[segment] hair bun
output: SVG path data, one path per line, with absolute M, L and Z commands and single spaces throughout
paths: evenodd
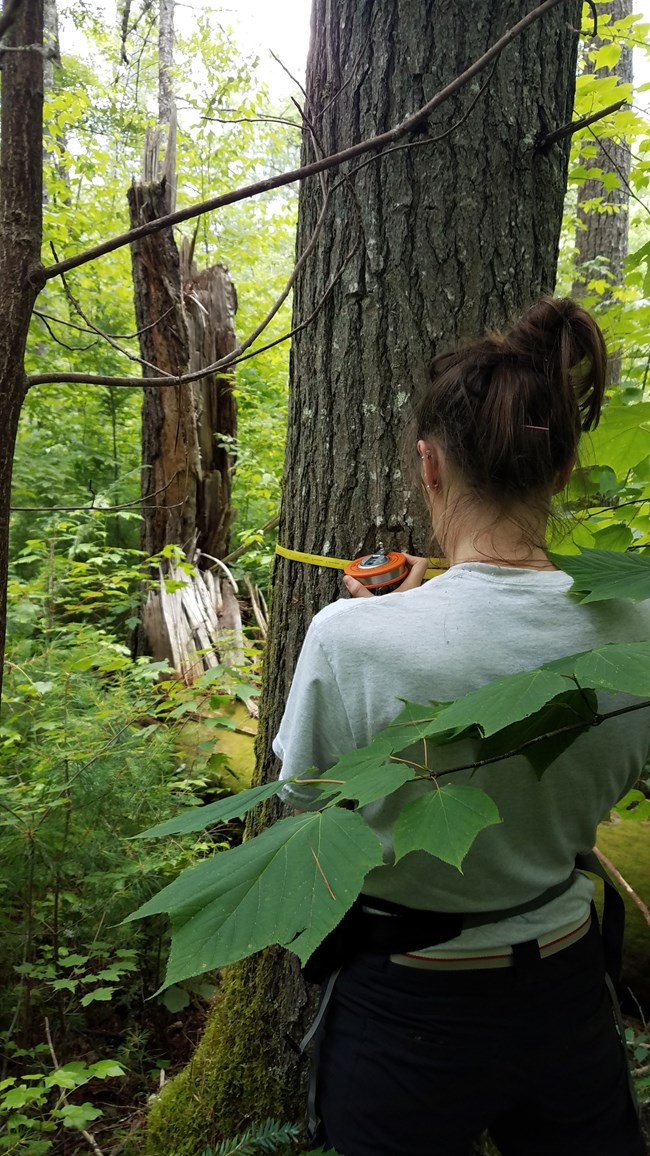
M 537 301 L 507 330 L 505 336 L 509 353 L 548 377 L 550 386 L 558 389 L 577 406 L 580 428 L 584 431 L 592 429 L 598 424 L 606 383 L 607 353 L 602 333 L 594 320 L 584 308 L 572 299 L 545 297 Z

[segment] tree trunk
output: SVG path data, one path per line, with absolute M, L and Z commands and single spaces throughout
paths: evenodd
M 201 566 L 227 554 L 231 516 L 230 501 L 233 460 L 228 441 L 236 436 L 236 405 L 231 374 L 209 374 L 191 385 L 144 388 L 142 419 L 143 506 L 142 547 L 148 556 L 158 554 L 169 544 L 177 545 Z M 146 237 L 131 246 L 136 315 L 144 377 L 168 373 L 174 377 L 220 359 L 235 348 L 234 317 L 237 306 L 235 291 L 226 269 L 220 265 L 198 272 L 192 260 L 192 246 L 185 242 L 180 257 L 171 228 Z M 171 212 L 175 199 L 175 112 L 171 78 L 173 59 L 173 0 L 161 0 L 159 32 L 159 123 L 146 142 L 144 182 L 131 186 L 128 197 L 132 227 Z M 195 651 L 206 649 L 205 631 L 212 635 L 215 615 L 232 625 L 233 599 L 226 590 L 215 599 L 202 583 L 192 595 L 181 636 L 173 638 L 181 609 L 167 604 L 164 591 L 147 599 L 139 645 L 157 658 L 168 657 L 180 673 L 190 679 L 213 659 L 197 664 Z M 203 613 L 205 598 L 211 601 L 206 619 Z M 164 159 L 160 154 L 166 129 Z M 198 624 L 198 634 L 191 621 L 193 615 Z
M 628 250 L 630 149 L 623 140 L 601 140 L 597 132 L 587 140 L 598 149 L 587 165 L 619 179 L 618 187 L 608 190 L 604 187 L 601 176 L 585 180 L 578 189 L 575 271 L 572 293 L 578 300 L 586 295 L 588 282 L 593 279 L 607 279 L 608 285 L 602 297 L 603 305 L 611 299 L 613 289 L 622 285 L 624 265 Z M 622 84 L 633 84 L 633 46 L 623 40 L 620 59 L 614 71 Z M 598 6 L 599 17 L 610 13 L 612 24 L 633 13 L 632 0 L 611 0 Z M 609 372 L 610 382 L 617 383 L 621 373 L 621 357 L 615 354 L 610 360 Z M 590 52 L 603 46 L 603 41 L 598 36 L 586 45 Z M 584 73 L 594 73 L 594 62 L 586 57 Z M 596 72 L 597 76 L 607 76 L 611 70 L 603 68 Z
M 545 156 L 535 148 L 537 140 L 572 117 L 580 4 L 574 0 L 555 9 L 505 51 L 492 74 L 480 78 L 434 116 L 426 131 L 392 152 L 350 172 L 336 192 L 315 253 L 299 278 L 294 297 L 294 325 L 308 318 L 330 290 L 314 321 L 296 337 L 292 351 L 288 441 L 279 539 L 287 548 L 350 558 L 373 549 L 378 541 L 423 554 L 429 548 L 426 518 L 419 510 L 400 453 L 411 394 L 424 381 L 431 355 L 463 336 L 502 322 L 541 293 L 553 289 L 566 179 L 568 143 L 555 144 Z M 360 0 L 315 0 L 307 78 L 308 118 L 302 157 L 312 159 L 312 139 L 327 154 L 392 126 L 448 82 L 531 7 L 527 0 L 498 5 L 486 0 L 469 5 Z M 160 1156 L 192 1156 L 213 1135 L 231 1135 L 248 1122 L 269 1116 L 302 1119 L 305 1064 L 289 1041 L 299 1040 L 313 1008 L 313 993 L 305 990 L 294 957 L 273 950 L 231 969 L 193 1062 L 161 1098 L 151 1115 L 149 1151 Z M 341 593 L 340 574 L 278 558 L 275 565 L 273 602 L 258 746 L 258 781 L 276 778 L 279 769 L 271 748 L 305 630 L 314 613 Z M 297 251 L 304 249 L 321 208 L 321 184 L 313 180 L 301 186 Z M 264 820 L 274 819 L 279 807 L 268 806 Z M 426 143 L 457 125 L 440 143 Z
M 40 259 L 42 232 L 42 140 L 43 58 L 41 52 L 23 46 L 41 46 L 43 39 L 43 0 L 24 0 L 3 40 L 8 47 L 20 50 L 2 54 L 2 99 L 0 139 L 0 314 L 3 320 L 0 332 L 0 410 L 2 417 L 2 441 L 0 449 L 0 656 L 4 655 L 11 480 L 14 450 L 20 412 L 25 393 L 24 353 L 33 305 L 41 286 Z

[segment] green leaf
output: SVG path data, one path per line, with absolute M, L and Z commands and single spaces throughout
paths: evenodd
M 628 471 L 650 454 L 650 430 L 646 427 L 650 420 L 650 402 L 641 402 L 630 405 L 623 405 L 610 402 L 604 409 L 601 421 L 597 429 L 583 439 L 581 453 L 582 465 L 609 465 L 619 477 L 625 477 Z
M 107 1059 L 98 1061 L 90 1065 L 90 1072 L 94 1078 L 98 1078 L 102 1079 L 112 1077 L 119 1077 L 124 1076 L 125 1072 L 121 1064 L 116 1061 Z
M 448 729 L 459 730 L 475 725 L 484 737 L 501 730 L 504 726 L 533 714 L 552 698 L 566 690 L 566 682 L 558 672 L 545 668 L 539 668 L 534 670 L 501 677 L 456 701 L 440 711 L 429 731 L 429 736 Z
M 88 1102 L 81 1105 L 73 1104 L 65 1104 L 54 1113 L 61 1119 L 65 1127 L 75 1128 L 81 1130 L 85 1129 L 88 1123 L 101 1117 L 103 1113 L 101 1109 L 97 1108 Z
M 167 988 L 161 995 L 161 1001 L 168 1011 L 173 1014 L 180 1012 L 190 1005 L 190 996 L 188 991 L 175 984 Z
M 620 817 L 624 821 L 646 821 L 650 820 L 650 799 L 645 796 L 640 790 L 633 789 L 624 796 L 616 805 L 614 810 Z
M 323 789 L 328 791 L 327 800 L 329 804 L 347 800 L 355 800 L 360 807 L 391 794 L 406 782 L 413 779 L 417 773 L 417 769 L 398 762 L 385 762 L 377 761 L 372 765 L 364 765 L 355 772 L 348 771 L 346 781 L 336 786 L 332 783 L 330 787 L 323 786 Z M 333 780 L 341 778 L 341 773 L 337 767 L 327 774 L 326 778 Z
M 424 851 L 461 870 L 463 861 L 474 841 L 483 829 L 502 821 L 494 802 L 485 792 L 475 787 L 450 783 L 441 787 L 433 786 L 426 794 L 406 805 L 395 823 L 395 848 L 396 862 L 412 851 Z
M 623 644 L 611 644 L 581 655 L 575 660 L 574 673 L 580 685 L 645 697 L 650 697 L 650 642 Z
M 607 551 L 621 552 L 626 550 L 633 542 L 633 533 L 629 526 L 624 523 L 619 522 L 615 522 L 594 532 L 594 539 L 595 547 L 600 550 Z
M 360 891 L 366 874 L 382 862 L 381 844 L 358 813 L 336 808 L 283 819 L 257 836 L 190 869 L 128 917 L 127 921 L 162 912 L 171 914 L 173 937 L 166 979 L 168 985 L 240 960 L 274 943 L 291 948 L 304 962 L 350 907 Z
M 576 555 L 548 555 L 553 562 L 574 579 L 571 593 L 581 602 L 592 602 L 614 598 L 626 598 L 634 600 L 644 600 L 650 598 L 650 558 L 635 552 L 622 553 L 604 550 L 593 550 L 587 549 Z
M 505 757 L 527 744 L 520 754 L 527 760 L 538 777 L 547 769 L 550 764 L 569 748 L 586 727 L 592 725 L 598 709 L 597 697 L 592 691 L 575 689 L 557 696 L 535 713 L 522 720 L 504 728 L 479 743 L 476 753 L 476 761 Z M 550 733 L 567 727 L 571 729 L 559 734 Z
M 204 806 L 188 810 L 176 817 L 165 821 L 139 834 L 137 838 L 159 837 L 170 834 L 181 834 L 204 830 L 218 823 L 222 823 L 236 817 L 241 818 L 260 803 L 278 793 L 286 783 L 274 782 L 241 791 L 237 794 Z
M 91 1003 L 97 1001 L 110 1001 L 114 993 L 115 989 L 114 987 L 99 987 L 89 992 L 82 997 L 81 1001 L 81 1006 L 86 1007 Z

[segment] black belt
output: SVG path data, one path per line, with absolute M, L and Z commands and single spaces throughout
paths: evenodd
M 568 890 L 574 879 L 574 871 L 571 876 L 527 902 L 516 906 L 473 914 L 415 909 L 372 896 L 361 894 L 341 921 L 317 948 L 302 969 L 307 982 L 321 983 L 361 951 L 387 955 L 412 952 L 457 938 L 465 929 L 502 921 L 538 909 Z M 577 856 L 575 868 L 596 874 L 606 882 L 601 932 L 607 972 L 615 983 L 620 980 L 625 912 L 623 900 L 595 854 Z

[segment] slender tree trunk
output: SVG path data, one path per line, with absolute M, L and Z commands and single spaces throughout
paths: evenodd
M 624 140 L 601 139 L 596 131 L 587 141 L 596 147 L 596 155 L 587 162 L 588 166 L 616 178 L 618 187 L 606 190 L 601 175 L 585 180 L 578 189 L 575 272 L 572 293 L 580 300 L 588 293 L 587 285 L 590 280 L 606 279 L 608 285 L 601 298 L 605 306 L 612 298 L 612 291 L 623 284 L 624 265 L 628 250 L 630 149 Z M 623 84 L 633 84 L 633 56 L 632 45 L 623 40 L 620 60 L 613 70 Z M 599 18 L 610 13 L 612 24 L 632 14 L 632 0 L 611 0 L 598 5 Z M 609 373 L 612 384 L 619 382 L 621 370 L 621 355 L 615 352 L 610 359 Z M 601 47 L 604 42 L 598 36 L 586 44 L 589 53 Z M 583 72 L 594 73 L 594 62 L 587 55 Z M 599 69 L 596 76 L 607 76 L 610 69 Z
M 37 47 L 2 54 L 2 101 L 0 135 L 0 294 L 0 410 L 2 417 L 2 438 L 0 448 L 0 655 L 4 654 L 6 623 L 6 585 L 8 561 L 9 513 L 13 456 L 20 412 L 25 393 L 24 353 L 33 305 L 42 284 L 40 273 L 40 256 L 42 232 L 42 139 L 43 57 Z M 6 34 L 5 42 L 11 49 L 43 45 L 43 0 L 23 0 L 13 24 Z
M 553 289 L 566 179 L 568 143 L 555 144 L 545 156 L 535 150 L 536 141 L 572 116 L 580 2 L 576 0 L 558 7 L 504 53 L 491 76 L 480 78 L 405 146 L 350 173 L 337 190 L 315 254 L 300 277 L 294 296 L 294 325 L 308 317 L 328 294 L 314 322 L 296 337 L 291 355 L 291 394 L 280 542 L 303 551 L 349 558 L 374 548 L 378 540 L 423 554 L 428 548 L 427 524 L 402 464 L 401 445 L 412 392 L 424 381 L 431 355 L 461 337 L 499 323 L 543 292 Z M 361 0 L 315 0 L 307 80 L 307 120 L 302 159 L 312 159 L 314 146 L 328 154 L 391 126 L 426 100 L 531 8 L 527 0 L 500 5 L 487 0 L 468 5 Z M 302 1118 L 305 1064 L 289 1041 L 299 1039 L 314 1007 L 292 955 L 270 950 L 230 970 L 204 1038 L 190 1066 L 162 1097 L 152 1114 L 149 1152 L 158 1156 L 190 1156 L 216 1135 L 231 1135 L 253 1118 Z M 258 751 L 258 781 L 276 778 L 279 768 L 271 749 L 304 633 L 313 613 L 342 592 L 337 572 L 277 559 Z M 297 251 L 304 249 L 320 210 L 322 192 L 318 180 L 301 186 Z M 268 806 L 265 821 L 278 814 L 279 807 Z M 437 144 L 426 143 L 458 124 Z

